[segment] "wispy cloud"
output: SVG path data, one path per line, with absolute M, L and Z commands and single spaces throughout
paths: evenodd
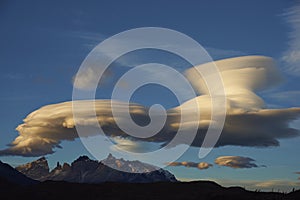
M 86 41 L 83 46 L 90 47 L 90 49 L 91 49 L 105 39 L 109 37 L 109 35 L 107 35 L 100 33 L 85 31 L 72 31 L 67 33 L 69 36 L 78 38 Z M 220 59 L 237 56 L 243 56 L 249 54 L 246 52 L 244 52 L 240 50 L 227 49 L 217 48 L 219 47 L 204 46 L 205 50 L 214 58 L 212 59 Z M 191 51 L 191 49 L 188 50 Z
M 154 60 L 160 58 L 160 63 L 166 64 L 170 66 L 180 72 L 186 70 L 189 66 L 185 66 L 186 64 L 175 59 L 171 60 L 168 56 L 160 56 L 156 55 L 154 56 L 150 53 L 138 53 L 128 54 L 124 56 L 119 57 L 119 50 L 125 47 L 135 43 L 143 43 L 139 38 L 135 38 L 130 40 L 126 38 L 126 40 L 122 41 L 115 38 L 110 42 L 114 44 L 116 43 L 118 45 L 106 45 L 105 52 L 96 49 L 98 44 L 104 40 L 110 37 L 100 33 L 77 31 L 73 31 L 67 34 L 71 36 L 81 39 L 84 46 L 93 51 L 89 58 L 91 60 L 96 60 L 99 62 L 95 63 L 85 62 L 90 64 L 90 66 L 87 66 L 78 73 L 76 77 L 77 82 L 73 82 L 75 87 L 81 89 L 89 89 L 91 84 L 100 78 L 96 75 L 98 75 L 99 70 L 103 69 L 105 65 L 98 59 L 92 57 L 91 55 L 94 55 L 94 57 L 101 57 L 109 59 L 111 58 L 120 57 L 114 61 L 114 62 L 123 67 L 133 67 L 145 63 L 149 63 L 149 57 L 155 57 Z M 246 53 L 238 50 L 224 49 L 213 47 L 204 47 L 206 51 L 210 54 L 213 60 L 216 60 L 230 57 L 247 55 Z M 189 54 L 197 56 L 197 60 L 200 60 L 199 55 L 199 49 L 197 48 L 186 47 L 182 43 L 182 51 L 187 51 Z M 171 44 L 167 46 L 175 49 L 179 46 Z M 156 75 L 160 76 L 160 73 L 156 73 Z M 160 46 L 164 48 L 164 45 Z M 209 62 L 206 59 L 205 62 Z M 198 64 L 203 64 L 204 62 Z M 154 77 L 155 74 L 152 73 Z M 106 76 L 105 78 L 110 78 Z
M 102 41 L 108 37 L 105 34 L 92 32 L 84 31 L 70 31 L 66 33 L 66 34 L 71 37 L 77 38 L 83 41 L 82 43 L 84 47 L 85 47 L 89 50 L 91 50 L 98 44 Z
M 282 60 L 284 64 L 285 68 L 286 71 L 291 74 L 294 75 L 300 76 L 300 4 L 299 2 L 287 10 L 283 15 L 287 23 L 290 27 L 291 31 L 289 33 L 288 49 L 283 53 Z
M 248 55 L 247 53 L 239 50 L 223 49 L 218 48 L 214 47 L 204 47 L 206 50 L 214 60 L 222 59 L 227 58 L 239 56 L 243 56 Z
M 278 92 L 267 94 L 268 97 L 273 99 L 276 102 L 283 104 L 287 103 L 292 105 L 293 106 L 298 106 L 300 105 L 299 101 L 300 97 L 300 91 L 298 90 L 292 90 L 290 91 L 284 91 Z
M 7 74 L 2 74 L 1 77 L 6 79 L 15 80 L 25 79 L 27 77 L 23 74 L 17 73 L 5 73 Z

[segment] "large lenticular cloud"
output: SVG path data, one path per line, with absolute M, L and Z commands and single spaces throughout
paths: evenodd
M 261 56 L 243 56 L 245 57 L 240 57 L 221 60 L 214 62 L 218 69 L 223 81 L 224 88 L 211 88 L 215 94 L 219 91 L 225 90 L 227 101 L 227 106 L 229 110 L 239 109 L 248 111 L 261 109 L 264 105 L 263 100 L 254 93 L 257 91 L 262 90 L 280 83 L 281 77 L 272 58 Z M 195 89 L 202 96 L 196 97 L 200 101 L 209 95 L 209 91 L 204 81 L 210 77 L 203 77 L 197 72 L 197 68 L 201 69 L 201 68 L 211 64 L 207 63 L 187 70 L 185 73 L 187 77 Z
M 273 60 L 271 58 L 262 56 L 246 56 L 216 61 L 215 63 L 219 70 L 223 80 L 227 103 L 227 114 L 224 128 L 216 146 L 232 145 L 261 147 L 276 146 L 280 145 L 278 139 L 299 136 L 299 131 L 290 127 L 289 123 L 300 116 L 300 108 L 274 109 L 266 109 L 264 102 L 255 92 L 275 85 L 280 81 L 280 77 Z M 167 121 L 163 129 L 156 135 L 149 138 L 135 138 L 121 131 L 116 124 L 111 111 L 111 100 L 94 100 L 97 119 L 93 118 L 86 107 L 87 101 L 80 101 L 75 103 L 80 106 L 80 118 L 76 119 L 77 125 L 89 127 L 91 131 L 83 137 L 88 137 L 98 134 L 97 127 L 94 127 L 95 121 L 100 124 L 106 135 L 113 138 L 125 138 L 137 142 L 141 141 L 146 142 L 168 143 L 174 136 L 179 127 L 187 130 L 195 124 L 199 124 L 199 129 L 192 145 L 198 147 L 202 145 L 208 126 L 212 123 L 219 123 L 211 120 L 211 98 L 204 80 L 193 67 L 185 72 L 187 78 L 199 94 L 199 96 L 186 102 L 179 106 L 168 110 L 167 115 Z M 26 117 L 23 124 L 19 125 L 17 128 L 19 135 L 10 145 L 7 149 L 0 151 L 0 155 L 9 155 L 38 156 L 53 153 L 56 147 L 64 140 L 73 140 L 78 137 L 76 132 L 72 109 L 72 102 L 61 103 L 45 106 L 33 112 Z M 129 110 L 132 117 L 139 125 L 145 125 L 149 123 L 148 108 L 138 104 L 130 103 Z M 199 108 L 201 115 L 197 121 L 193 120 L 184 123 L 180 123 L 181 112 L 190 113 Z M 115 102 L 116 107 L 113 108 L 121 115 L 121 119 L 125 121 L 129 119 L 122 119 L 122 113 L 128 109 L 128 104 L 121 102 Z M 185 138 L 192 137 L 186 133 L 175 145 L 187 143 Z M 224 88 L 210 88 L 216 94 Z M 195 100 L 198 104 L 198 107 L 191 106 Z M 200 65 L 195 67 L 200 69 L 204 65 Z
M 45 106 L 31 113 L 24 119 L 24 123 L 15 128 L 19 132 L 19 136 L 11 143 L 9 148 L 4 150 L 0 151 L 0 155 L 11 155 L 34 156 L 39 156 L 54 153 L 53 149 L 56 147 L 60 147 L 59 145 L 63 140 L 67 140 L 71 141 L 78 138 L 73 117 L 72 102 L 65 102 L 46 106 Z M 87 137 L 98 134 L 98 130 L 94 123 L 95 121 L 99 122 L 107 134 L 114 134 L 112 137 L 122 134 L 116 125 L 111 112 L 111 100 L 97 100 L 92 102 L 94 104 L 97 117 L 96 120 L 86 108 L 92 103 L 89 101 L 85 101 L 75 102 L 81 111 L 79 119 L 77 116 L 77 125 L 89 127 L 89 131 Z M 130 104 L 129 109 L 133 117 L 137 118 L 141 121 L 147 121 L 146 108 L 137 104 Z M 116 101 L 114 103 L 118 108 L 119 113 L 126 112 L 123 110 L 128 109 L 128 104 Z
M 223 81 L 224 88 L 210 88 L 216 94 L 223 89 L 225 90 L 227 105 L 227 116 L 221 136 L 216 146 L 234 145 L 243 146 L 279 146 L 278 139 L 291 137 L 299 135 L 299 131 L 289 127 L 289 123 L 300 116 L 300 108 L 274 109 L 265 109 L 265 103 L 255 92 L 271 87 L 277 84 L 281 81 L 280 75 L 272 58 L 261 56 L 244 56 L 216 61 L 215 63 L 219 70 Z M 203 65 L 197 66 L 186 71 L 186 76 L 200 96 L 190 100 L 173 109 L 171 109 L 180 114 L 180 110 L 186 112 L 192 112 L 195 108 L 191 106 L 195 100 L 198 103 L 201 115 L 199 119 L 200 124 L 197 136 L 192 146 L 201 146 L 203 140 L 209 123 L 219 123 L 216 121 L 211 121 L 211 100 L 210 95 L 205 83 L 205 79 L 197 72 L 196 68 L 200 68 L 211 63 L 208 63 Z M 190 125 L 197 122 L 191 121 L 185 124 L 173 123 L 170 127 L 177 127 L 180 125 L 188 129 Z

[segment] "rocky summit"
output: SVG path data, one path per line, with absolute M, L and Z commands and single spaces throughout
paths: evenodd
M 49 168 L 48 163 L 45 157 L 43 157 L 35 161 L 16 167 L 17 168 L 15 169 L 24 174 L 28 177 L 32 179 L 38 180 L 42 180 L 48 176 L 49 172 Z
M 139 161 L 127 161 L 123 159 L 118 159 L 109 154 L 107 158 L 101 161 L 95 161 L 86 156 L 81 156 L 70 164 L 66 163 L 62 165 L 59 162 L 53 170 L 49 171 L 49 167 L 46 159 L 42 158 L 27 164 L 16 167 L 17 170 L 29 177 L 36 180 L 43 181 L 49 180 L 56 181 L 63 181 L 77 183 L 92 183 L 115 182 L 141 183 L 162 182 L 175 182 L 177 181 L 174 175 L 167 171 Z

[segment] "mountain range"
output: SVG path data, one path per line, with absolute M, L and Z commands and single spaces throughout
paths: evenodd
M 180 182 L 170 172 L 161 169 L 153 171 L 154 166 L 137 161 L 126 161 L 123 159 L 117 159 L 110 154 L 107 158 L 99 162 L 90 159 L 86 156 L 81 156 L 70 164 L 66 163 L 62 165 L 58 164 L 53 170 L 49 170 L 48 162 L 44 157 L 32 162 L 19 166 L 15 169 L 8 164 L 0 162 L 0 198 L 13 200 L 24 198 L 33 200 L 38 199 L 48 200 L 57 199 L 105 199 L 109 200 L 114 199 L 161 199 L 168 200 L 181 199 L 190 200 L 194 199 L 213 200 L 232 200 L 239 199 L 248 200 L 252 199 L 261 200 L 296 200 L 300 199 L 300 190 L 291 192 L 286 194 L 275 192 L 258 192 L 248 191 L 240 187 L 223 187 L 214 182 L 208 181 Z M 120 171 L 106 166 L 106 162 L 116 167 L 143 173 L 129 173 Z
M 175 182 L 177 181 L 174 175 L 167 171 L 139 161 L 127 161 L 123 159 L 118 159 L 109 154 L 107 158 L 101 161 L 92 160 L 86 156 L 81 156 L 70 164 L 66 163 L 62 165 L 58 162 L 56 167 L 50 171 L 48 163 L 45 157 L 43 157 L 35 161 L 16 167 L 18 171 L 30 178 L 39 181 L 45 181 L 49 180 L 54 181 L 63 181 L 75 183 L 92 183 L 115 182 L 143 183 L 162 182 Z M 112 168 L 107 166 L 112 166 Z

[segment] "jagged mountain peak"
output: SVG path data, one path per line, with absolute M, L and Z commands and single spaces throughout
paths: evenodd
M 79 157 L 72 163 L 82 161 L 90 161 L 91 160 L 88 156 L 84 155 Z
M 15 169 L 24 174 L 30 178 L 37 180 L 40 180 L 41 177 L 44 177 L 48 175 L 49 173 L 49 167 L 47 159 L 44 157 L 39 158 L 39 159 L 32 162 L 27 163 L 19 166 L 15 168 Z
M 66 170 L 65 171 L 70 169 L 71 167 L 68 163 L 64 163 L 62 167 L 62 170 Z
M 110 153 L 109 153 L 106 159 L 117 159 Z
M 122 162 L 126 161 L 122 158 L 118 158 L 114 157 L 110 152 L 107 157 L 99 162 L 108 161 L 113 161 L 111 162 L 120 161 L 124 161 Z
M 44 157 L 42 157 L 34 161 L 18 166 L 18 167 L 27 168 L 32 167 L 34 165 L 41 166 L 49 169 L 48 162 L 46 158 Z
M 122 158 L 118 159 L 116 158 L 111 154 L 109 154 L 107 158 L 101 161 L 100 162 L 109 167 L 126 172 L 135 173 L 148 173 L 153 171 L 157 171 L 159 168 L 149 164 L 141 162 L 137 160 L 132 161 L 126 160 L 125 160 Z
M 167 171 L 156 167 L 149 164 L 143 163 L 139 161 L 128 161 L 121 158 L 120 159 L 116 158 L 111 154 L 109 154 L 106 159 L 99 162 L 95 160 L 91 160 L 88 156 L 81 156 L 71 163 L 71 165 L 64 163 L 63 166 L 58 162 L 56 167 L 52 171 L 46 170 L 43 171 L 41 167 L 36 167 L 38 163 L 47 163 L 44 161 L 34 161 L 18 167 L 16 169 L 28 176 L 34 178 L 32 179 L 43 181 L 47 180 L 62 181 L 82 183 L 90 183 L 113 182 L 130 182 L 134 183 L 143 182 L 152 182 L 163 181 L 172 182 L 177 181 L 174 175 Z
M 42 157 L 35 161 L 38 161 L 43 162 L 48 160 L 43 156 L 44 157 Z

